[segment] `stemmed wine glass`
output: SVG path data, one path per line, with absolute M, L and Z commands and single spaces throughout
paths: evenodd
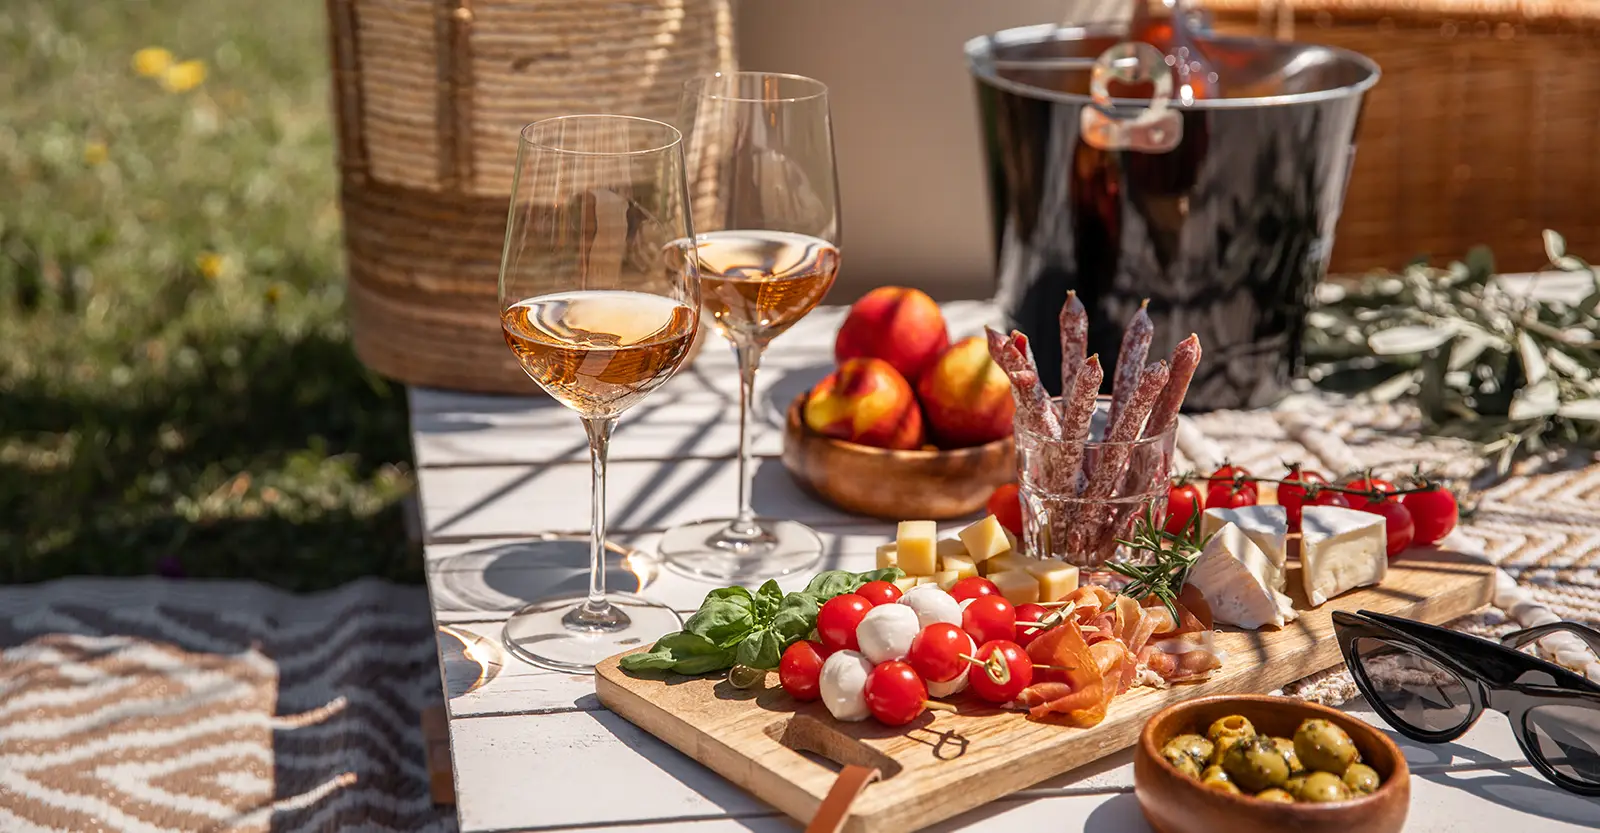
M 663 561 L 684 571 L 717 581 L 739 581 L 794 572 L 815 564 L 823 547 L 815 532 L 796 521 L 756 518 L 751 505 L 750 409 L 756 371 L 767 344 L 810 312 L 830 289 L 838 270 L 840 225 L 834 152 L 826 86 L 816 80 L 796 75 L 746 72 L 719 74 L 689 81 L 682 100 L 679 123 L 685 134 L 704 307 L 716 328 L 732 345 L 740 375 L 739 502 L 737 516 L 695 522 L 669 530 L 658 545 Z
M 503 630 L 506 649 L 530 663 L 561 671 L 591 673 L 598 660 L 679 629 L 682 620 L 670 609 L 632 594 L 605 591 L 605 478 L 608 441 L 619 416 L 672 376 L 684 361 L 699 325 L 700 289 L 693 250 L 681 134 L 670 125 L 646 119 L 611 115 L 575 115 L 535 122 L 522 130 L 500 273 L 499 296 L 503 334 L 524 370 L 547 393 L 579 415 L 587 432 L 593 467 L 589 593 L 534 601 L 513 614 Z

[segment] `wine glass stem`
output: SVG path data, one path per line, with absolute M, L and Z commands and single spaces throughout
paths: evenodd
M 592 501 L 590 583 L 586 608 L 588 612 L 597 615 L 605 614 L 609 606 L 606 600 L 605 548 L 606 522 L 605 497 L 605 482 L 609 440 L 613 429 L 617 421 L 616 417 L 582 419 L 588 437 L 592 464 Z
M 753 403 L 755 378 L 762 354 L 762 346 L 748 343 L 735 343 L 733 347 L 740 374 L 740 404 L 738 473 L 739 479 L 738 494 L 739 508 L 737 517 L 728 530 L 732 536 L 746 538 L 757 538 L 761 531 L 755 520 L 755 515 L 751 505 L 753 470 L 751 463 L 751 411 Z

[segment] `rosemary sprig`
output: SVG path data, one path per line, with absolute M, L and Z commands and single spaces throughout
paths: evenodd
M 1132 580 L 1121 592 L 1135 600 L 1153 596 L 1160 600 L 1172 616 L 1174 623 L 1180 621 L 1176 604 L 1177 598 L 1187 580 L 1190 571 L 1210 537 L 1199 535 L 1200 514 L 1196 512 L 1182 531 L 1172 532 L 1165 530 L 1163 519 L 1157 517 L 1153 501 L 1135 522 L 1130 539 L 1117 539 L 1117 543 L 1135 552 L 1150 554 L 1149 563 L 1143 564 L 1126 561 L 1116 561 L 1106 564 L 1107 568 Z

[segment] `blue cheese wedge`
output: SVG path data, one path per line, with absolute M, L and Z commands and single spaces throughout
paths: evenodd
M 1281 574 L 1254 539 L 1234 523 L 1228 522 L 1216 530 L 1192 568 L 1187 581 L 1203 594 L 1216 620 L 1251 630 L 1267 625 L 1282 627 L 1297 616 L 1290 599 L 1272 585 L 1274 581 L 1281 581 Z
M 1302 513 L 1301 559 L 1305 593 L 1311 605 L 1318 605 L 1353 588 L 1378 584 L 1386 577 L 1387 568 L 1385 520 L 1379 515 L 1340 507 L 1306 506 Z
M 1201 518 L 1201 536 L 1209 536 L 1229 523 L 1234 524 L 1259 547 L 1274 567 L 1275 579 L 1269 586 L 1282 591 L 1285 586 L 1285 567 L 1288 526 L 1286 509 L 1281 506 L 1252 505 L 1234 508 L 1216 508 L 1206 509 Z

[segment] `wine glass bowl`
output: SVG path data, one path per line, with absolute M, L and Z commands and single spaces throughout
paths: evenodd
M 605 592 L 605 463 L 611 431 L 620 415 L 670 378 L 688 357 L 700 320 L 700 293 L 680 134 L 671 126 L 647 119 L 606 115 L 578 115 L 545 120 L 527 126 L 521 134 L 499 284 L 501 328 L 521 367 L 543 390 L 579 415 L 588 436 L 593 466 L 590 585 L 587 595 L 535 600 L 511 616 L 502 634 L 507 650 L 530 663 L 557 670 L 590 674 L 599 660 L 677 629 L 682 621 L 671 609 L 631 594 Z

